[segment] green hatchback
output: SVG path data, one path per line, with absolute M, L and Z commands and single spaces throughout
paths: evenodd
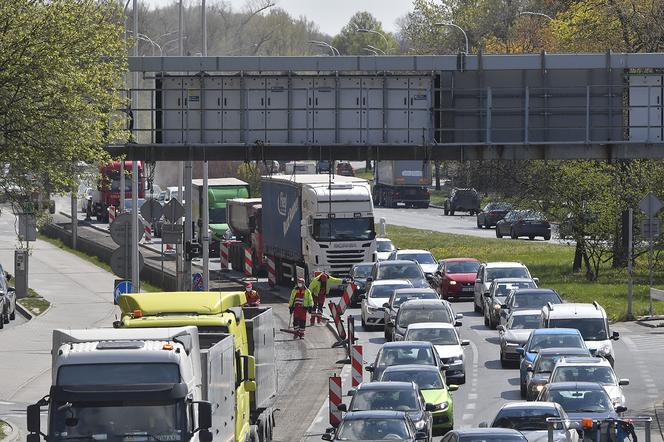
M 418 386 L 426 403 L 435 404 L 436 410 L 432 411 L 433 423 L 433 435 L 441 435 L 452 429 L 454 425 L 453 406 L 453 400 L 450 392 L 458 390 L 458 386 L 452 384 L 448 386 L 445 382 L 443 376 L 437 367 L 428 365 L 397 365 L 386 368 L 381 376 L 380 381 L 415 382 Z

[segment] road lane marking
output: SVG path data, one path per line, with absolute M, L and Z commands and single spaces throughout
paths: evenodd
M 465 408 L 468 410 L 472 410 L 476 409 L 476 404 L 474 403 L 468 403 Z
M 474 418 L 474 414 L 463 414 L 462 417 L 462 421 L 466 421 L 471 420 Z
M 474 400 L 478 399 L 478 394 L 474 393 L 469 393 L 468 395 L 468 399 L 470 400 Z

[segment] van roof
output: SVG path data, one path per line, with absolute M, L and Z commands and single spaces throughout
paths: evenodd
M 543 315 L 548 315 L 548 319 L 577 318 L 606 318 L 606 311 L 597 303 L 568 303 L 566 304 L 555 304 L 550 306 L 548 305 L 543 308 Z
M 238 307 L 245 303 L 246 297 L 242 291 L 234 292 L 179 292 L 165 293 L 161 292 L 127 294 L 121 295 L 118 302 L 123 314 L 128 314 L 140 309 L 144 316 L 152 316 L 165 313 L 194 313 L 200 315 L 218 315 L 233 307 Z

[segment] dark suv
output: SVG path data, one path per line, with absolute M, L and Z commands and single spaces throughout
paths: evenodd
M 454 215 L 456 211 L 468 212 L 471 216 L 480 212 L 480 198 L 478 192 L 473 188 L 453 188 L 449 197 L 444 204 L 444 215 Z

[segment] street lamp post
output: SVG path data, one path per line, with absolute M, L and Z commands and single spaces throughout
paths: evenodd
M 439 27 L 446 26 L 453 27 L 459 30 L 463 33 L 465 41 L 465 54 L 469 54 L 469 42 L 467 34 L 465 30 L 459 26 L 453 23 L 449 22 L 450 23 L 447 22 L 443 23 L 435 23 L 435 26 Z
M 390 49 L 390 45 L 388 40 L 385 34 L 382 32 L 376 30 L 363 28 L 358 28 L 357 27 L 356 32 L 363 33 L 369 33 L 376 34 L 381 36 L 385 43 L 385 50 L 380 52 L 383 52 L 384 55 L 385 54 L 389 53 Z M 369 44 L 368 47 L 370 46 Z
M 386 52 L 381 49 L 371 45 L 367 45 L 367 49 L 368 48 L 376 52 L 380 52 L 382 55 L 386 55 Z
M 332 53 L 332 56 L 339 55 L 340 55 L 340 53 L 337 48 L 323 41 L 309 41 L 309 43 L 320 47 L 324 47 L 329 49 Z

